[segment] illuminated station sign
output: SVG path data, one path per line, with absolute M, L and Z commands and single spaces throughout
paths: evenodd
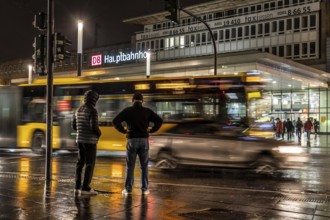
M 120 53 L 116 55 L 104 54 L 95 54 L 91 56 L 91 66 L 98 66 L 110 64 L 119 64 L 127 62 L 130 62 L 147 58 L 147 52 L 145 51 L 137 51 L 139 52 L 134 52 L 126 53 L 120 52 Z

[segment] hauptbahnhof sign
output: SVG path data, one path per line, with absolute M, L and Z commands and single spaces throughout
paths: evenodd
M 139 60 L 148 58 L 147 57 L 147 52 L 145 51 L 140 51 L 136 52 L 132 52 L 126 53 L 120 52 L 120 53 L 116 55 L 104 54 L 95 54 L 91 56 L 91 58 L 90 62 L 91 66 L 97 66 L 111 64 L 118 64 L 126 62 Z

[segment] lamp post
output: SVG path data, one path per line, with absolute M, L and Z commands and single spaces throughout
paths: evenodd
M 83 23 L 82 21 L 78 21 L 78 33 L 77 50 L 77 76 L 81 76 L 82 66 L 82 54 L 83 38 Z
M 32 65 L 28 65 L 28 84 L 31 84 L 32 82 Z
M 149 50 L 146 52 L 146 77 L 149 78 L 150 78 L 150 58 L 151 54 Z

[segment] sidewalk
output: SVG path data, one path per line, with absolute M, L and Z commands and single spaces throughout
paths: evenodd
M 131 196 L 123 196 L 121 193 L 123 185 L 123 179 L 106 177 L 99 175 L 94 176 L 92 187 L 98 190 L 99 194 L 95 196 L 75 196 L 73 191 L 74 181 L 72 177 L 65 176 L 61 173 L 55 173 L 51 182 L 47 185 L 43 175 L 37 174 L 28 175 L 24 171 L 24 160 L 20 162 L 18 170 L 10 172 L 5 172 L 5 168 L 11 164 L 0 160 L 0 219 L 8 219 L 12 220 L 19 219 L 29 220 L 50 219 L 81 219 L 85 220 L 92 219 L 163 219 L 167 220 L 210 219 L 307 219 L 319 220 L 330 218 L 330 200 L 328 194 L 309 194 L 298 192 L 269 190 L 261 188 L 257 190 L 241 187 L 221 186 L 217 187 L 204 185 L 192 184 L 187 185 L 178 183 L 162 183 L 150 179 L 150 195 L 142 195 L 139 188 L 139 178 L 136 179 L 135 187 Z M 310 152 L 317 154 L 330 153 L 326 136 L 321 135 L 316 139 L 312 138 Z M 67 167 L 67 163 L 61 161 L 57 163 L 63 169 L 72 169 Z M 39 164 L 42 173 L 44 164 L 43 160 L 32 161 Z M 253 184 L 261 184 L 256 180 L 251 180 Z

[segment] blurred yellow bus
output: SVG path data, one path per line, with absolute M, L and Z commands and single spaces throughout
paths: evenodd
M 152 109 L 163 118 L 165 122 L 159 132 L 164 131 L 173 126 L 177 120 L 187 120 L 197 118 L 203 118 L 216 119 L 219 115 L 226 114 L 227 103 L 234 102 L 246 106 L 246 96 L 244 88 L 244 74 L 237 75 L 221 77 L 217 76 L 185 77 L 126 80 L 98 80 L 81 77 L 71 78 L 54 78 L 53 119 L 53 150 L 60 149 L 76 150 L 75 140 L 76 134 L 71 127 L 72 116 L 83 101 L 83 95 L 86 90 L 90 89 L 94 90 L 100 94 L 100 98 L 96 106 L 99 114 L 99 121 L 102 135 L 98 144 L 98 150 L 106 150 L 121 151 L 125 150 L 126 137 L 115 130 L 112 124 L 113 117 L 120 111 L 131 104 L 132 93 L 139 91 L 145 96 L 144 105 Z M 46 119 L 46 79 L 39 79 L 30 84 L 25 84 L 17 86 L 4 86 L 0 88 L 0 121 L 0 137 L 1 141 L 0 147 L 17 147 L 30 148 L 37 153 L 43 153 L 45 149 Z

